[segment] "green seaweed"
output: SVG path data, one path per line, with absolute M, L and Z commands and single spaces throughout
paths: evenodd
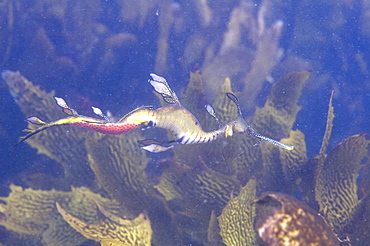
M 304 134 L 316 134 L 316 125 L 308 133 L 302 124 L 292 127 L 299 111 L 298 99 L 310 73 L 306 71 L 283 73 L 298 70 L 313 70 L 312 78 L 305 88 L 305 108 L 311 111 L 323 97 L 321 92 L 334 87 L 340 109 L 351 121 L 346 135 L 368 121 L 368 89 L 369 65 L 366 49 L 360 45 L 355 49 L 347 37 L 370 38 L 369 25 L 370 1 L 300 1 L 189 1 L 101 1 L 97 0 L 55 1 L 44 0 L 26 1 L 3 0 L 0 4 L 0 67 L 19 70 L 45 89 L 54 89 L 73 98 L 93 100 L 112 110 L 143 104 L 144 79 L 150 66 L 157 73 L 178 82 L 176 90 L 184 107 L 194 114 L 206 131 L 218 128 L 217 122 L 203 109 L 205 104 L 212 103 L 222 124 L 237 116 L 237 108 L 224 94 L 229 91 L 238 96 L 242 110 L 253 115 L 246 120 L 258 133 L 296 147 L 290 152 L 249 136 L 236 136 L 201 145 L 180 146 L 164 154 L 152 155 L 140 150 L 136 141 L 142 134 L 166 138 L 164 131 L 136 132 L 126 136 L 106 136 L 71 127 L 57 127 L 44 131 L 30 139 L 27 143 L 45 157 L 33 156 L 30 162 L 36 164 L 20 176 L 33 190 L 10 185 L 10 196 L 1 198 L 0 222 L 12 238 L 0 242 L 7 245 L 77 245 L 87 240 L 63 220 L 55 206 L 56 201 L 70 215 L 101 232 L 102 218 L 107 221 L 111 214 L 128 221 L 144 213 L 150 218 L 153 245 L 223 245 L 216 217 L 241 198 L 247 182 L 254 179 L 256 196 L 265 191 L 279 191 L 294 196 L 299 190 L 303 200 L 316 211 L 305 213 L 317 224 L 313 230 L 310 222 L 285 224 L 290 228 L 299 228 L 300 239 L 315 238 L 323 232 L 333 235 L 325 223 L 333 227 L 341 238 L 347 238 L 353 246 L 368 244 L 370 240 L 370 191 L 369 135 L 363 134 L 348 137 L 333 149 L 329 149 L 334 116 L 332 96 L 329 103 L 327 126 L 319 154 L 308 161 L 306 146 L 320 147 L 314 143 L 308 143 Z M 3 76 L 13 97 L 26 117 L 34 115 L 46 120 L 58 119 L 63 115 L 52 99 L 54 92 L 47 93 L 30 82 L 19 73 L 6 71 Z M 278 207 L 269 214 L 293 218 L 290 222 L 302 221 L 293 210 L 293 216 L 284 209 L 288 207 L 306 210 L 301 203 L 273 192 L 268 192 L 268 200 Z M 2 104 L 0 132 L 5 148 L 14 128 L 7 128 L 15 119 L 13 110 Z M 55 178 L 37 169 L 49 164 L 63 166 L 62 174 Z M 266 104 L 253 111 L 267 91 L 267 81 L 273 83 Z M 228 238 L 233 242 L 245 242 L 244 234 L 232 233 Z M 129 245 L 115 239 L 103 239 L 102 245 Z M 192 69 L 198 70 L 191 77 L 187 88 L 181 86 Z M 284 242 L 294 242 L 294 232 L 286 237 Z M 97 204 L 109 211 L 105 217 Z M 320 245 L 339 244 L 335 239 Z M 236 223 L 232 215 L 223 221 Z M 274 78 L 277 74 L 285 74 L 276 83 Z M 322 221 L 317 215 L 319 211 L 327 221 Z M 264 245 L 259 237 L 255 245 Z M 301 230 L 303 225 L 311 230 Z M 320 116 L 316 111 L 311 116 Z M 247 207 L 251 204 L 238 204 Z
M 235 197 L 231 196 L 230 200 L 223 209 L 222 214 L 218 218 L 219 225 L 220 229 L 220 235 L 222 236 L 222 240 L 227 246 L 236 245 L 255 245 L 257 238 L 256 232 L 254 231 L 255 209 L 254 201 L 256 197 L 256 181 L 253 179 L 251 179 L 246 186 L 241 189 L 239 194 Z
M 149 218 L 145 214 L 141 214 L 132 220 L 123 219 L 109 212 L 97 202 L 96 203 L 97 207 L 104 218 L 100 218 L 98 224 L 87 223 L 75 217 L 68 213 L 57 202 L 56 204 L 58 211 L 69 224 L 77 231 L 87 238 L 96 241 L 101 242 L 101 245 L 135 245 L 146 246 L 151 245 L 151 241 L 152 231 Z
M 63 187 L 68 187 L 68 185 L 83 186 L 93 186 L 95 181 L 94 174 L 85 161 L 87 154 L 86 149 L 82 143 L 89 136 L 74 128 L 65 129 L 56 127 L 36 135 L 27 142 L 32 147 L 38 150 L 38 154 L 43 154 L 54 160 L 63 166 L 65 178 L 63 180 Z M 54 92 L 47 93 L 38 86 L 35 86 L 18 72 L 5 71 L 4 78 L 7 83 L 10 92 L 22 111 L 27 117 L 33 115 L 42 115 L 45 120 L 50 121 L 60 118 L 64 115 L 58 106 L 56 106 L 53 98 L 55 94 Z M 29 128 L 36 127 L 30 123 L 28 123 Z
M 71 211 L 76 216 L 82 217 L 90 223 L 94 223 L 98 221 L 98 214 L 96 210 L 96 205 L 94 201 L 98 202 L 104 206 L 109 210 L 117 214 L 121 209 L 118 202 L 110 200 L 92 192 L 87 188 L 83 187 L 79 188 L 73 188 L 68 192 L 52 190 L 48 191 L 41 190 L 25 189 L 19 186 L 11 185 L 11 191 L 8 197 L 1 197 L 0 212 L 5 216 L 0 220 L 0 224 L 13 231 L 27 235 L 33 235 L 39 237 L 44 245 L 77 245 L 87 240 L 82 235 L 69 226 L 58 212 L 55 204 L 58 203 L 65 208 Z
M 117 233 L 121 219 L 130 221 L 144 213 L 150 218 L 145 229 L 138 229 L 137 233 L 147 233 L 153 236 L 144 240 L 144 245 L 172 245 L 179 241 L 183 243 L 195 242 L 201 244 L 206 242 L 221 245 L 220 234 L 225 245 L 246 244 L 258 244 L 257 232 L 252 223 L 255 217 L 253 199 L 263 191 L 270 190 L 284 191 L 289 194 L 300 188 L 305 199 L 311 194 L 307 187 L 316 187 L 316 197 L 322 213 L 335 227 L 345 234 L 346 226 L 358 217 L 360 199 L 356 199 L 356 176 L 361 168 L 361 157 L 366 156 L 368 145 L 366 135 L 354 136 L 346 140 L 327 155 L 323 154 L 313 160 L 307 161 L 305 136 L 301 131 L 290 129 L 300 108 L 297 104 L 303 86 L 309 75 L 309 72 L 293 72 L 282 77 L 272 88 L 264 107 L 257 109 L 251 120 L 251 126 L 267 134 L 273 138 L 283 137 L 280 142 L 295 146 L 294 150 L 288 151 L 265 142 L 260 143 L 253 136 L 239 135 L 217 140 L 211 143 L 178 146 L 173 150 L 173 156 L 154 158 L 139 148 L 137 140 L 142 139 L 142 131 L 137 130 L 126 135 L 114 136 L 88 132 L 71 127 L 70 134 L 63 134 L 61 127 L 45 131 L 28 140 L 31 145 L 63 165 L 67 175 L 58 179 L 68 181 L 66 185 L 79 181 L 85 186 L 79 189 L 92 189 L 96 193 L 80 192 L 90 207 L 86 210 L 91 216 L 79 211 L 87 206 L 70 205 L 54 197 L 62 191 L 33 191 L 41 200 L 50 197 L 48 206 L 52 206 L 51 210 L 41 222 L 39 217 L 30 217 L 29 221 L 20 219 L 13 226 L 10 219 L 3 223 L 7 229 L 24 234 L 37 233 L 45 244 L 66 240 L 58 237 L 49 237 L 50 231 L 58 225 L 60 235 L 74 235 L 82 242 L 88 238 L 99 242 L 103 245 L 137 245 L 136 241 L 120 239 Z M 37 107 L 48 107 L 44 113 L 49 119 L 56 117 L 57 110 L 51 105 L 52 101 L 41 99 L 41 97 L 51 98 L 54 94 L 47 94 L 17 73 L 8 73 L 7 82 L 16 99 L 22 92 L 25 96 L 17 101 L 27 114 L 38 113 Z M 216 122 L 204 109 L 200 102 L 205 102 L 202 78 L 200 73 L 191 75 L 188 87 L 184 94 L 183 106 L 191 112 L 197 115 L 207 128 L 214 129 L 218 127 Z M 232 92 L 230 79 L 226 79 L 213 103 L 216 114 L 222 123 L 229 121 L 237 116 L 237 107 L 226 97 L 225 92 Z M 317 166 L 315 179 L 309 180 L 306 189 L 302 189 L 302 173 L 311 165 Z M 346 184 L 350 185 L 351 195 L 341 194 L 340 185 L 337 181 L 342 172 Z M 334 199 L 331 195 L 335 191 L 342 198 L 345 209 L 339 211 L 336 203 L 326 203 Z M 8 198 L 3 198 L 11 207 L 20 202 L 19 211 L 23 211 L 24 202 L 12 200 L 12 192 Z M 92 174 L 89 181 L 85 183 L 85 176 L 80 177 L 80 173 L 70 173 L 76 170 L 85 171 Z M 333 117 L 329 117 L 333 109 L 330 101 L 328 122 L 330 131 Z M 34 206 L 33 210 L 42 213 L 46 208 Z M 57 209 L 72 226 L 68 228 Z M 29 223 L 37 226 L 32 231 L 26 229 Z M 315 168 L 310 168 L 309 175 L 313 177 Z M 306 238 L 316 232 L 311 231 L 302 238 Z M 330 137 L 326 137 L 323 144 L 327 145 Z M 75 194 L 76 189 L 72 188 L 72 192 L 63 194 Z M 50 182 L 51 188 L 59 183 Z M 105 234 L 103 228 L 110 228 Z M 28 103 L 29 99 L 37 103 Z
M 354 219 L 357 211 L 361 202 L 358 196 L 357 178 L 360 170 L 363 166 L 361 164 L 364 158 L 367 158 L 370 141 L 368 135 L 364 134 L 352 136 L 344 140 L 331 151 L 329 153 L 324 160 L 323 165 L 318 167 L 315 188 L 316 199 L 319 204 L 321 213 L 332 223 L 335 228 L 342 235 L 345 227 L 351 223 Z

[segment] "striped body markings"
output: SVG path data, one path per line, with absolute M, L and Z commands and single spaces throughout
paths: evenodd
M 182 144 L 190 144 L 205 143 L 213 141 L 219 137 L 223 132 L 222 128 L 214 131 L 206 132 L 201 128 L 199 123 L 195 117 L 188 111 L 184 108 L 178 105 L 173 105 L 175 106 L 170 106 L 161 108 L 156 110 L 155 117 L 152 121 L 153 122 L 153 126 L 166 129 L 171 131 L 174 135 L 177 141 Z
M 172 132 L 177 142 L 184 144 L 189 144 L 204 143 L 213 141 L 224 132 L 220 129 L 214 131 L 208 132 L 203 131 L 198 121 L 191 113 L 181 106 L 177 104 L 164 107 L 162 107 L 155 110 L 149 107 L 143 107 L 140 109 L 135 110 L 128 114 L 119 121 L 120 123 L 131 124 L 137 124 L 152 127 L 162 128 Z

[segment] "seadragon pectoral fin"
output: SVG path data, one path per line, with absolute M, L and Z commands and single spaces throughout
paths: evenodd
M 145 146 L 140 148 L 149 152 L 156 153 L 163 152 L 173 148 L 180 144 L 180 142 L 179 141 L 161 142 L 154 140 L 147 139 L 145 140 L 139 140 L 138 143 Z

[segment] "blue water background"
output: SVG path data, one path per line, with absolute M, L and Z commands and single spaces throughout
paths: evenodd
M 330 91 L 334 89 L 335 93 L 333 104 L 335 111 L 334 127 L 330 143 L 329 150 L 341 141 L 354 134 L 370 132 L 370 83 L 369 79 L 370 57 L 370 36 L 363 33 L 362 5 L 357 1 L 348 5 L 344 2 L 330 3 L 316 1 L 303 10 L 298 3 L 290 3 L 284 17 L 284 25 L 280 43 L 286 54 L 292 54 L 310 61 L 312 65 L 312 78 L 322 78 L 326 74 L 326 80 L 321 82 L 310 80 L 306 85 L 299 103 L 302 107 L 293 128 L 302 130 L 305 134 L 309 159 L 318 153 L 325 128 Z M 55 90 L 56 95 L 64 98 L 83 115 L 91 115 L 90 106 L 98 106 L 104 111 L 109 110 L 118 117 L 137 107 L 144 105 L 153 105 L 158 107 L 159 103 L 147 81 L 150 73 L 154 72 L 157 43 L 159 34 L 157 8 L 153 9 L 140 29 L 136 23 L 126 23 L 121 19 L 116 1 L 101 1 L 102 12 L 98 20 L 109 30 L 109 35 L 124 32 L 132 34 L 136 37 L 136 41 L 118 49 L 121 59 L 114 65 L 114 69 L 97 73 L 95 64 L 87 64 L 83 74 L 73 75 L 51 70 L 57 68 L 52 66 L 43 68 L 44 64 L 38 65 L 38 53 L 27 53 L 31 41 L 27 39 L 38 26 L 43 26 L 57 54 L 77 59 L 74 53 L 74 47 L 69 47 L 58 21 L 47 17 L 24 23 L 20 13 L 15 10 L 15 25 L 13 31 L 13 44 L 11 53 L 5 60 L 6 48 L 1 49 L 0 57 L 5 59 L 1 66 L 1 70 L 19 71 L 28 79 L 47 91 Z M 32 168 L 37 152 L 25 143 L 14 147 L 27 124 L 24 119 L 32 115 L 23 115 L 9 93 L 5 82 L 1 80 L 0 89 L 0 195 L 7 195 L 8 185 L 16 180 L 19 173 Z M 189 38 L 199 27 L 197 15 L 191 2 L 185 1 L 172 2 L 186 21 L 180 36 L 172 28 L 169 36 L 168 67 L 163 76 L 167 78 L 174 90 L 180 92 L 186 87 L 190 72 L 197 70 L 200 64 L 196 62 L 183 66 L 180 58 Z M 305 35 L 312 36 L 313 42 L 297 44 L 295 35 L 305 33 L 294 28 L 303 20 L 318 26 L 319 33 L 309 29 Z M 231 0 L 229 4 L 222 4 L 225 9 L 220 17 L 225 23 L 215 35 L 222 38 L 231 10 L 239 3 Z M 9 33 L 3 32 L 0 40 L 3 47 L 8 44 Z M 339 26 L 324 26 L 331 22 L 338 23 L 338 17 L 344 23 Z M 276 79 L 281 75 L 281 71 L 274 70 L 272 76 Z M 22 70 L 28 62 L 35 70 Z M 315 42 L 318 35 L 329 42 Z M 267 90 L 272 85 L 265 83 Z M 361 55 L 363 64 L 358 61 Z M 256 1 L 257 7 L 261 1 Z M 6 22 L 6 18 L 1 19 Z

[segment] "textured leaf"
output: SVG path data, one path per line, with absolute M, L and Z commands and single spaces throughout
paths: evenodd
M 238 188 L 238 183 L 233 176 L 224 175 L 200 164 L 198 168 L 193 168 L 176 162 L 172 162 L 170 167 L 164 170 L 159 183 L 155 187 L 177 210 L 192 217 L 196 214 L 200 218 L 207 218 L 208 221 L 211 212 L 211 208 L 216 211 L 221 211 L 222 207 L 228 202 L 231 192 L 237 192 Z
M 223 241 L 227 246 L 238 245 L 256 245 L 256 235 L 253 226 L 254 221 L 255 217 L 255 207 L 253 203 L 255 198 L 256 190 L 256 181 L 253 179 L 251 179 L 246 186 L 241 189 L 239 194 L 236 198 L 232 196 L 230 200 L 224 208 L 221 215 L 218 218 L 221 236 Z
M 75 230 L 79 232 L 87 238 L 100 242 L 104 245 L 119 245 L 142 246 L 147 246 L 151 245 L 151 241 L 152 231 L 149 218 L 144 214 L 140 214 L 139 216 L 132 220 L 123 219 L 109 212 L 96 202 L 97 207 L 103 216 L 97 224 L 91 224 L 73 216 L 67 212 L 57 202 L 57 208 L 63 217 Z
M 71 184 L 78 186 L 82 185 L 87 186 L 93 185 L 94 181 L 94 174 L 85 161 L 86 157 L 86 149 L 82 143 L 85 137 L 82 129 L 71 127 L 55 127 L 41 132 L 26 141 L 30 146 L 37 149 L 39 154 L 44 154 L 59 163 L 64 167 L 66 178 L 63 182 L 71 182 Z M 61 118 L 65 116 L 55 102 L 54 97 L 55 92 L 47 93 L 38 86 L 35 86 L 18 72 L 4 71 L 3 76 L 8 85 L 10 92 L 22 111 L 27 116 L 35 116 L 39 117 L 44 121 L 50 122 Z M 29 122 L 29 128 L 36 127 Z
M 223 85 L 221 87 L 214 101 L 213 105 L 216 111 L 216 114 L 219 119 L 222 123 L 225 123 L 230 121 L 234 119 L 238 116 L 238 112 L 237 108 L 233 102 L 226 96 L 226 93 L 230 93 L 235 94 L 231 87 L 231 82 L 229 78 L 226 78 Z
M 301 170 L 303 166 L 307 163 L 308 159 L 306 153 L 306 144 L 304 134 L 299 130 L 291 130 L 289 138 L 281 139 L 282 143 L 294 146 L 294 149 L 291 151 L 286 151 L 285 149 L 279 148 L 280 156 L 280 162 L 282 165 L 284 174 L 287 181 L 296 181 L 293 179 L 297 177 L 297 172 Z
M 329 142 L 332 131 L 333 125 L 333 121 L 335 116 L 334 113 L 334 108 L 332 105 L 332 101 L 334 93 L 334 91 L 331 91 L 329 103 L 327 116 L 327 120 L 325 132 L 323 139 L 322 146 L 321 146 L 319 154 L 322 155 L 326 152 Z
M 24 234 L 32 234 L 40 237 L 44 245 L 76 245 L 81 243 L 86 240 L 65 222 L 58 212 L 55 203 L 57 202 L 62 206 L 72 212 L 77 216 L 91 223 L 97 223 L 98 217 L 94 200 L 102 204 L 110 210 L 117 212 L 122 209 L 117 202 L 104 198 L 97 194 L 93 193 L 86 188 L 72 188 L 72 191 L 66 192 L 52 190 L 48 191 L 28 189 L 23 189 L 22 187 L 11 185 L 11 192 L 8 197 L 0 197 L 0 211 L 5 217 L 0 220 L 0 224 L 13 231 Z
M 89 163 L 96 176 L 98 182 L 108 193 L 111 197 L 118 200 L 133 212 L 133 214 L 137 214 L 143 211 L 149 195 L 148 192 L 151 190 L 148 183 L 147 184 L 145 169 L 149 160 L 146 156 L 146 152 L 139 149 L 137 141 L 140 137 L 139 132 L 118 136 L 112 135 L 108 135 L 101 137 L 92 138 L 85 143 L 89 154 L 88 155 Z
M 323 165 L 318 168 L 317 173 L 315 191 L 315 195 L 320 207 L 320 210 L 329 221 L 333 223 L 334 227 L 340 231 L 351 222 L 356 212 L 361 201 L 358 197 L 357 193 L 358 189 L 357 184 L 357 177 L 362 166 L 361 164 L 364 159 L 368 158 L 370 141 L 368 135 L 364 134 L 360 135 L 354 135 L 344 140 L 329 153 L 324 161 Z
M 256 108 L 251 124 L 258 132 L 271 138 L 284 137 L 288 136 L 294 122 L 295 122 L 296 116 L 301 107 L 297 105 L 303 86 L 311 74 L 305 70 L 300 72 L 292 72 L 284 75 L 272 86 L 267 100 L 263 108 Z

